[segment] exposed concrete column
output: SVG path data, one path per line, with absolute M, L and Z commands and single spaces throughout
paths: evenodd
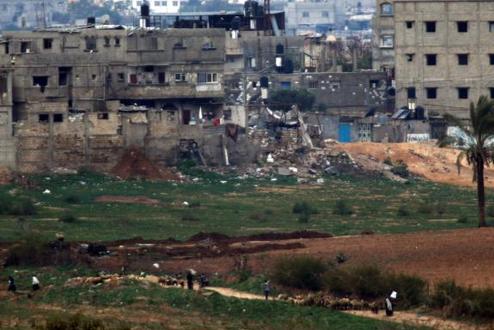
M 86 167 L 90 165 L 90 160 L 89 139 L 89 127 L 90 123 L 87 112 L 85 112 L 83 118 L 84 127 L 83 144 L 84 160 L 84 164 Z
M 49 113 L 49 128 L 48 147 L 48 164 L 50 171 L 53 167 L 54 161 L 54 136 L 53 132 L 54 120 L 53 122 L 54 117 L 53 113 Z

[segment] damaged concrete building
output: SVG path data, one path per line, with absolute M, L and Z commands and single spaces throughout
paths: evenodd
M 225 123 L 246 123 L 239 114 L 223 111 L 223 85 L 225 34 L 224 29 L 180 29 L 160 30 L 89 26 L 77 29 L 48 29 L 29 32 L 5 32 L 2 41 L 0 64 L 4 70 L 0 86 L 2 95 L 2 133 L 10 142 L 0 147 L 6 148 L 13 143 L 16 147 L 3 154 L 2 162 L 11 166 L 14 158 L 16 168 L 26 172 L 46 170 L 61 167 L 71 168 L 85 166 L 106 170 L 114 166 L 124 149 L 133 146 L 141 147 L 150 158 L 164 164 L 175 164 L 181 148 L 200 147 L 205 162 L 216 164 L 223 161 L 225 146 L 233 141 L 224 139 Z M 245 148 L 234 147 L 228 160 L 233 163 L 237 154 L 242 159 L 252 157 L 252 152 L 245 143 Z

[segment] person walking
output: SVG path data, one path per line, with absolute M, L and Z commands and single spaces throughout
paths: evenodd
M 394 315 L 394 302 L 397 298 L 397 293 L 396 291 L 392 291 L 392 292 L 385 300 L 385 306 L 386 316 L 390 317 Z
M 16 292 L 16 288 L 15 281 L 13 277 L 9 275 L 8 278 L 8 291 L 11 292 L 15 293 Z
M 33 275 L 32 278 L 32 291 L 36 291 L 40 289 L 40 284 L 39 280 L 36 275 Z
M 194 275 L 191 269 L 187 273 L 186 277 L 187 283 L 187 287 L 189 290 L 193 290 L 193 285 Z
M 266 280 L 263 285 L 263 289 L 265 297 L 265 300 L 267 300 L 269 299 L 270 291 L 271 293 L 271 288 L 270 281 L 268 280 Z

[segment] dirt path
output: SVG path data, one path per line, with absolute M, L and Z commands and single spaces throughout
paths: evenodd
M 376 314 L 370 311 L 342 311 L 352 315 L 385 321 L 406 324 L 416 326 L 425 326 L 440 330 L 489 330 L 494 329 L 494 324 L 479 326 L 455 321 L 445 320 L 437 317 L 425 315 L 421 315 L 417 313 L 407 312 L 395 312 L 395 315 L 391 318 L 382 313 L 380 314 Z M 216 287 L 207 287 L 206 290 L 212 291 L 228 297 L 251 300 L 265 300 L 263 296 L 235 290 L 230 288 Z M 276 298 L 269 300 L 277 300 Z
M 395 312 L 395 314 L 392 318 L 388 317 L 383 314 L 376 314 L 370 311 L 348 311 L 347 313 L 357 316 L 387 321 L 391 321 L 416 326 L 426 326 L 440 330 L 485 330 L 494 329 L 494 325 L 477 325 L 441 319 L 436 317 L 409 312 Z
M 218 287 L 207 287 L 204 289 L 215 292 L 227 297 L 231 297 L 240 299 L 253 300 L 264 300 L 265 298 L 264 296 L 243 292 L 228 288 Z M 275 300 L 277 299 L 270 298 L 270 300 Z

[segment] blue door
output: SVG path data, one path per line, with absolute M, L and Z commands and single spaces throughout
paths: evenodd
M 351 124 L 349 123 L 339 123 L 339 142 L 345 143 L 350 142 L 351 142 Z

